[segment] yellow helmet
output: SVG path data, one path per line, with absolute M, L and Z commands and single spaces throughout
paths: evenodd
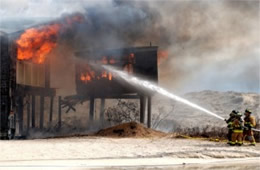
M 247 113 L 251 114 L 253 112 L 251 110 L 247 109 L 246 108 L 245 113 Z

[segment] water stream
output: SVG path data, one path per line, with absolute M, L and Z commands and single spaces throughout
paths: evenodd
M 133 85 L 136 86 L 140 86 L 142 87 L 158 93 L 176 101 L 183 103 L 189 106 L 199 110 L 207 114 L 215 117 L 222 120 L 226 120 L 224 118 L 200 106 L 174 94 L 157 85 L 153 83 L 128 74 L 129 73 L 123 72 L 125 71 L 118 70 L 110 66 L 103 65 L 104 68 L 110 72 L 111 72 L 128 82 L 128 83 Z M 254 131 L 260 132 L 260 129 L 251 128 Z
M 145 80 L 141 80 L 140 78 L 127 74 L 126 72 L 115 69 L 109 66 L 103 66 L 105 69 L 119 76 L 130 84 L 134 85 L 135 86 L 140 86 L 150 90 L 158 93 L 176 101 L 181 102 L 187 105 L 197 109 L 215 117 L 219 119 L 224 120 L 224 118 L 202 107 L 187 100 L 171 93 L 155 84 L 151 82 Z

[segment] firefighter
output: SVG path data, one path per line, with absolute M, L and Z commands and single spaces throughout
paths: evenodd
M 232 140 L 230 144 L 232 146 L 236 145 L 241 146 L 243 143 L 243 121 L 241 117 L 242 117 L 242 114 L 238 112 L 235 117 L 232 123 L 232 131 L 233 129 L 232 136 Z
M 257 145 L 256 144 L 254 136 L 252 129 L 253 128 L 256 126 L 256 122 L 254 117 L 250 115 L 253 113 L 250 110 L 246 109 L 244 114 L 245 116 L 244 120 L 244 124 L 245 128 L 243 134 L 243 140 L 244 142 L 246 138 L 248 135 L 249 142 L 250 140 L 250 145 L 253 146 Z
M 233 122 L 237 113 L 239 113 L 235 110 L 231 110 L 233 111 L 228 115 L 230 116 L 229 119 L 225 119 L 225 120 L 227 124 L 228 132 L 227 136 L 228 140 L 228 143 L 226 144 L 231 144 L 232 140 L 232 138 L 231 140 L 233 130 L 232 127 L 233 129 L 232 124 Z
M 11 110 L 9 115 L 8 118 L 9 122 L 8 120 L 9 124 L 9 126 L 8 135 L 9 139 L 13 139 L 15 135 L 15 129 L 16 123 L 14 111 Z

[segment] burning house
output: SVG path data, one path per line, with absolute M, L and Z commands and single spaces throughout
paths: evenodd
M 102 102 L 101 103 L 101 110 L 103 110 L 104 104 L 105 99 L 140 99 L 140 122 L 144 124 L 145 117 L 146 105 L 148 107 L 147 120 L 147 124 L 149 128 L 151 125 L 151 94 L 135 87 L 130 85 L 122 80 L 118 81 L 118 77 L 112 73 L 108 71 L 103 68 L 95 68 L 95 64 L 112 66 L 125 71 L 133 75 L 143 76 L 150 80 L 154 82 L 158 82 L 157 57 L 157 52 L 158 48 L 155 46 L 149 46 L 147 47 L 143 47 L 129 48 L 109 50 L 101 50 L 96 52 L 82 51 L 76 53 L 76 56 L 80 57 L 84 62 L 76 64 L 76 90 L 78 95 L 85 96 L 89 97 L 90 103 L 90 119 L 93 119 L 94 115 L 94 102 L 95 98 L 100 98 Z M 145 104 L 148 100 L 148 105 Z
M 82 17 L 75 15 L 62 21 L 50 23 L 27 29 L 23 31 L 10 34 L 1 34 L 1 90 L 1 139 L 7 138 L 8 134 L 8 117 L 11 110 L 14 111 L 16 118 L 16 135 L 26 135 L 31 128 L 43 129 L 47 123 L 44 114 L 48 111 L 48 122 L 53 122 L 53 110 L 55 97 L 58 97 L 58 120 L 56 120 L 60 126 L 62 119 L 62 105 L 72 107 L 69 103 L 68 97 L 65 97 L 63 101 L 60 96 L 56 96 L 56 91 L 54 87 L 51 87 L 51 60 L 48 55 L 57 44 L 57 39 L 60 34 L 64 34 L 73 27 L 73 23 L 79 23 L 83 21 Z M 105 105 L 105 99 L 140 99 L 140 122 L 144 124 L 146 108 L 148 108 L 147 117 L 147 126 L 151 127 L 151 98 L 152 94 L 150 94 L 134 87 L 123 81 L 119 81 L 117 76 L 101 67 L 97 68 L 97 65 L 111 65 L 134 75 L 142 76 L 155 82 L 158 82 L 157 57 L 157 46 L 148 46 L 146 47 L 139 47 L 125 48 L 110 50 L 100 49 L 92 51 L 79 51 L 74 54 L 80 62 L 75 62 L 75 74 L 76 94 L 73 98 L 83 98 L 84 101 L 89 101 L 89 119 L 93 121 L 95 106 L 95 99 L 101 99 L 101 110 L 103 110 Z M 49 108 L 46 112 L 46 103 Z M 103 119 L 104 115 L 99 115 Z
M 24 35 L 27 35 L 26 31 L 24 32 L 18 32 L 13 34 L 1 36 L 1 106 L 1 138 L 7 138 L 8 122 L 8 116 L 11 110 L 15 112 L 16 122 L 16 126 L 17 134 L 21 135 L 25 135 L 26 131 L 30 128 L 35 128 L 37 124 L 38 128 L 43 128 L 44 121 L 43 117 L 44 111 L 44 99 L 49 97 L 52 104 L 55 93 L 55 89 L 50 87 L 50 63 L 48 58 L 45 62 L 42 58 L 33 58 L 33 56 L 43 56 L 48 53 L 48 50 L 46 49 L 38 53 L 33 51 L 34 47 L 27 47 L 23 47 L 23 45 L 32 45 L 33 43 L 28 42 L 24 41 Z M 40 114 L 36 115 L 36 102 L 40 104 Z M 36 122 L 36 116 L 39 116 L 39 122 Z M 52 113 L 52 108 L 50 110 Z M 29 49 L 31 48 L 31 52 Z

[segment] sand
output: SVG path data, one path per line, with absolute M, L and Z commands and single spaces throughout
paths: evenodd
M 213 142 L 205 140 L 195 139 L 178 139 L 168 136 L 164 137 L 134 138 L 86 137 L 59 138 L 51 139 L 22 140 L 6 141 L 0 141 L 0 167 L 11 166 L 17 166 L 21 167 L 28 166 L 61 167 L 65 166 L 70 167 L 81 167 L 79 166 L 98 167 L 125 166 L 136 166 L 139 164 L 143 166 L 147 165 L 156 166 L 172 165 L 186 163 L 208 163 L 212 162 L 239 159 L 243 160 L 248 158 L 256 160 L 260 158 L 260 146 L 258 143 L 256 147 L 245 146 L 239 147 L 231 147 L 223 142 Z
M 103 129 L 97 132 L 96 135 L 99 136 L 118 137 L 157 137 L 162 137 L 167 135 L 168 134 L 158 131 L 148 128 L 144 127 L 143 125 L 136 122 L 128 122 L 130 123 L 125 123 L 114 126 L 109 128 Z

